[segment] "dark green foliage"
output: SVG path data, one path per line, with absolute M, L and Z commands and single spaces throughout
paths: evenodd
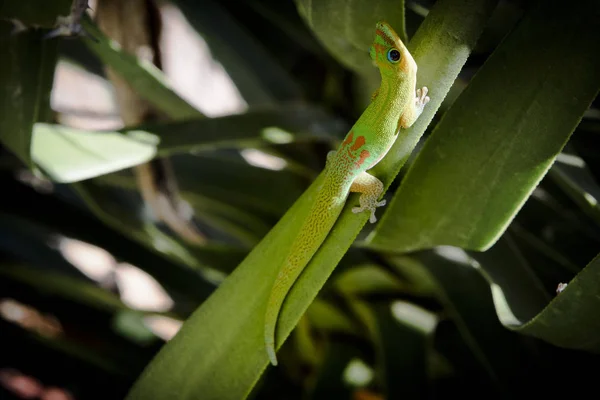
M 576 2 L 471 0 L 403 1 L 342 0 L 282 2 L 278 0 L 178 0 L 174 2 L 231 78 L 249 108 L 238 115 L 208 118 L 173 89 L 161 71 L 114 46 L 87 17 L 83 25 L 96 38 L 42 40 L 59 14 L 63 15 L 71 2 L 52 0 L 43 11 L 34 0 L 0 1 L 0 340 L 0 374 L 12 367 L 49 385 L 65 388 L 78 398 L 179 399 L 373 399 L 512 398 L 576 398 L 593 389 L 599 372 L 600 212 L 599 110 L 596 97 L 600 88 L 600 3 L 594 0 Z M 379 79 L 366 54 L 374 24 L 383 17 L 405 36 L 419 66 L 418 85 L 430 87 L 431 102 L 416 124 L 406 131 L 374 172 L 386 183 L 388 203 L 375 226 L 365 225 L 367 216 L 348 212 L 357 199 L 353 194 L 332 232 L 285 300 L 278 331 L 280 367 L 269 369 L 262 339 L 262 320 L 271 284 L 314 195 L 327 152 L 335 146 L 363 109 Z M 79 129 L 62 125 L 50 109 L 51 82 L 57 59 L 84 66 L 96 79 L 105 80 L 98 63 L 109 65 L 166 118 L 152 123 L 115 130 Z M 182 196 L 194 210 L 195 222 L 210 240 L 206 246 L 188 244 L 151 218 L 142 203 L 131 168 L 158 157 L 170 157 Z M 138 310 L 109 276 L 100 283 L 63 250 L 64 237 L 102 247 L 119 269 L 131 263 L 153 277 L 174 301 L 170 310 Z M 250 165 L 242 155 L 248 149 L 259 149 L 288 163 L 280 170 Z M 150 317 L 186 321 L 179 333 L 166 344 L 148 322 Z M 40 312 L 46 328 L 27 327 L 8 314 L 16 302 Z M 31 30 L 12 36 L 13 18 L 19 19 Z M 0 398 L 14 394 L 2 383 Z M 569 283 L 558 295 L 558 284 Z

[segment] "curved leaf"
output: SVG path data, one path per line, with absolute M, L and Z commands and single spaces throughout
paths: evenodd
M 480 251 L 489 248 L 499 237 L 548 169 L 600 89 L 600 52 L 589 51 L 600 39 L 600 31 L 595 28 L 600 21 L 599 2 L 592 0 L 579 2 L 571 7 L 564 7 L 563 1 L 540 2 L 495 51 L 437 126 L 404 179 L 381 222 L 369 239 L 370 247 L 402 252 L 432 247 L 436 245 L 452 245 Z
M 600 255 L 597 255 L 573 280 L 569 282 L 566 288 L 559 294 L 536 316 L 532 320 L 521 326 L 513 328 L 518 332 L 540 338 L 557 346 L 600 353 L 600 321 L 597 317 L 600 304 L 600 298 L 597 291 L 600 286 Z
M 186 322 L 176 337 L 171 340 L 148 366 L 129 394 L 128 399 L 170 399 L 175 392 L 180 399 L 189 399 L 201 396 L 205 399 L 245 398 L 268 363 L 263 341 L 263 319 L 268 296 L 274 279 L 289 248 L 314 199 L 315 193 L 322 179 L 321 175 L 290 209 L 280 221 L 217 290 Z M 430 85 L 438 97 L 432 100 L 431 108 L 422 115 L 423 121 L 410 130 L 415 142 L 396 145 L 389 156 L 394 159 L 384 179 L 388 185 L 403 163 L 404 150 L 410 152 L 454 80 L 496 1 L 439 0 L 410 44 L 410 48 L 419 64 L 426 60 L 436 64 L 431 68 L 424 67 L 419 77 Z M 327 239 L 290 292 L 283 307 L 278 326 L 277 343 L 282 344 L 325 282 L 369 216 L 353 214 L 349 209 L 357 200 L 353 195 L 340 219 Z M 456 33 L 455 39 L 448 41 L 448 29 Z M 155 383 L 158 379 L 161 383 L 159 388 Z

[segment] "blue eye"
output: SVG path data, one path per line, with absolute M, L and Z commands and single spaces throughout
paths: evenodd
M 390 49 L 387 54 L 387 58 L 390 62 L 395 63 L 397 63 L 400 59 L 401 56 L 399 51 L 395 49 Z

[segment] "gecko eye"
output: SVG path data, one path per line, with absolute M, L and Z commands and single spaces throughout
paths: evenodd
M 387 54 L 387 58 L 390 62 L 395 63 L 397 63 L 400 59 L 401 56 L 399 51 L 395 49 L 390 49 Z

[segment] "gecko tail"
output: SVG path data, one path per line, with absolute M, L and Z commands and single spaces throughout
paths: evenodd
M 286 266 L 278 275 L 268 301 L 265 317 L 264 334 L 265 346 L 270 363 L 274 366 L 278 365 L 276 354 L 275 341 L 275 337 L 278 318 L 283 302 L 293 282 L 300 274 L 302 268 L 295 268 L 286 263 Z
M 278 364 L 276 353 L 274 345 L 274 337 L 273 335 L 269 335 L 267 331 L 265 331 L 265 342 L 267 354 L 271 364 L 276 367 Z
M 344 202 L 339 202 L 327 192 L 319 194 L 307 218 L 300 229 L 280 270 L 273 284 L 267 304 L 264 322 L 264 338 L 267 355 L 272 365 L 278 365 L 276 354 L 276 340 L 277 325 L 283 304 L 290 290 L 329 232 L 343 208 Z

